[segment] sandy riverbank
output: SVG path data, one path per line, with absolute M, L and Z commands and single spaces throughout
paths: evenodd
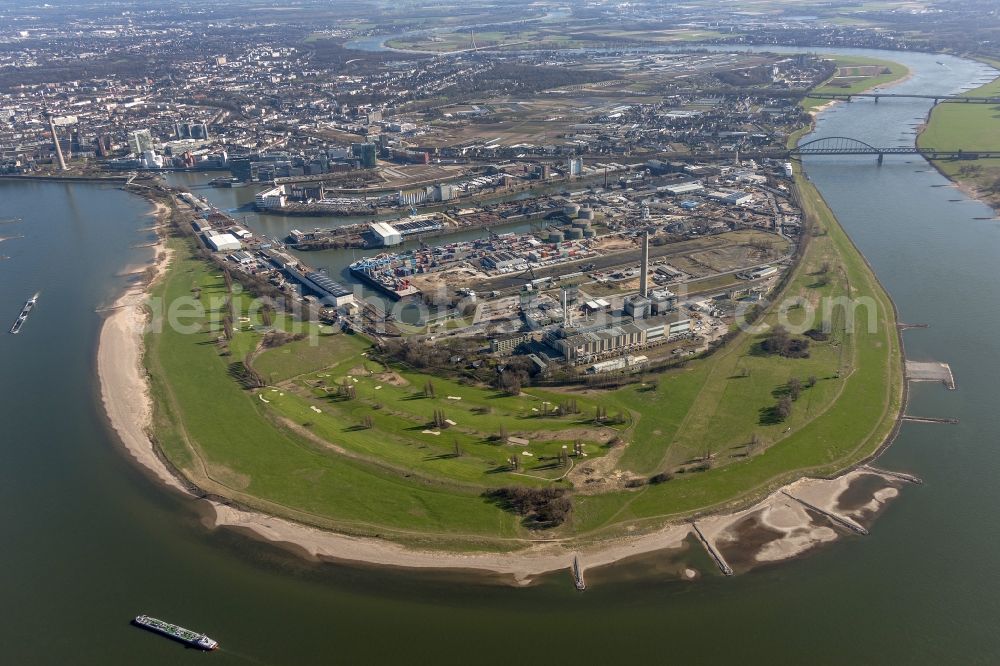
M 97 358 L 97 366 L 103 403 L 110 422 L 126 449 L 141 466 L 154 473 L 158 480 L 175 489 L 185 491 L 185 487 L 158 456 L 148 431 L 152 421 L 152 403 L 142 361 L 143 335 L 147 321 L 147 314 L 144 307 L 148 286 L 140 284 L 128 288 L 109 309 L 110 313 L 105 319 L 100 335 Z M 163 275 L 171 254 L 165 247 L 157 247 L 153 264 L 155 269 L 153 281 Z M 169 210 L 163 203 L 155 202 L 153 214 L 159 222 Z

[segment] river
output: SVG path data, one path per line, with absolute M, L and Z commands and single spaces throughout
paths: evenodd
M 19 336 L 1 335 L 0 519 L 2 523 L 0 661 L 11 664 L 179 664 L 476 663 L 714 661 L 813 663 L 996 663 L 1000 658 L 1000 597 L 992 581 L 1000 564 L 1000 526 L 991 513 L 1000 500 L 994 472 L 1000 468 L 1000 417 L 994 389 L 1000 366 L 997 260 L 1000 255 L 1000 226 L 986 207 L 964 196 L 918 158 L 889 157 L 881 168 L 864 158 L 812 159 L 805 166 L 894 298 L 904 321 L 931 325 L 904 333 L 911 358 L 948 361 L 956 373 L 958 391 L 923 383 L 912 388 L 910 413 L 960 418 L 956 426 L 908 424 L 879 464 L 920 475 L 927 483 L 908 487 L 877 522 L 871 536 L 845 539 L 807 557 L 733 578 L 717 576 L 701 553 L 691 561 L 707 575 L 692 583 L 673 580 L 644 563 L 590 576 L 588 592 L 576 593 L 567 572 L 528 589 L 510 589 L 433 576 L 310 563 L 232 532 L 201 529 L 197 502 L 172 495 L 153 484 L 123 456 L 105 421 L 96 391 L 95 346 L 101 319 L 94 309 L 111 302 L 127 283 L 120 271 L 148 260 L 149 222 L 146 203 L 121 191 L 100 185 L 0 181 L 3 215 L 24 220 L 0 224 L 0 271 L 0 315 L 13 320 L 25 298 L 41 290 L 40 302 Z M 820 116 L 815 135 L 844 135 L 883 144 L 907 142 L 928 104 L 917 101 L 841 104 Z M 875 54 L 908 64 L 914 76 L 896 90 L 945 93 L 966 89 L 989 74 L 985 67 L 953 58 L 903 53 Z M 127 620 L 143 611 L 207 632 L 224 645 L 208 657 L 130 627 Z

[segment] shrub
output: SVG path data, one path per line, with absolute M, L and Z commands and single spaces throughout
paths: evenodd
M 572 502 L 565 496 L 566 490 L 559 488 L 528 488 L 520 486 L 509 486 L 483 492 L 484 497 L 506 510 L 523 517 L 525 525 L 536 528 L 550 528 L 563 524 L 572 511 Z
M 673 475 L 668 472 L 662 472 L 650 477 L 649 482 L 650 485 L 658 485 L 664 483 L 673 479 Z

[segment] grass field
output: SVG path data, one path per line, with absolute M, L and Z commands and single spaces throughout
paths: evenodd
M 938 104 L 933 110 L 926 126 L 918 138 L 918 146 L 946 150 L 956 150 L 973 148 L 987 150 L 1000 150 L 1000 107 L 994 105 L 951 103 Z M 1000 159 L 982 159 L 978 160 L 935 160 L 934 165 L 948 177 L 972 187 L 994 207 L 1000 206 Z M 1000 77 L 994 81 L 964 94 L 972 96 L 1000 96 Z M 995 66 L 1000 66 L 998 62 L 990 62 Z
M 363 534 L 392 534 L 404 538 L 410 533 L 512 537 L 519 532 L 514 518 L 478 498 L 478 492 L 414 479 L 334 453 L 290 429 L 273 426 L 261 408 L 265 406 L 254 393 L 241 388 L 227 373 L 234 357 L 221 356 L 216 341 L 221 331 L 203 320 L 201 332 L 189 335 L 165 326 L 163 332 L 148 335 L 146 356 L 156 407 L 155 437 L 165 454 L 191 480 L 206 491 L 230 497 L 252 507 L 327 527 Z M 192 283 L 202 286 L 201 301 L 206 304 L 224 293 L 225 286 L 204 263 L 191 257 L 187 246 L 175 242 L 176 257 L 158 292 L 169 301 L 190 295 Z
M 874 66 L 887 69 L 889 73 L 884 73 L 873 76 L 862 76 L 842 78 L 838 78 L 836 74 L 823 84 L 813 90 L 818 93 L 861 93 L 877 86 L 885 85 L 900 80 L 909 74 L 909 70 L 901 64 L 889 61 L 863 57 L 834 56 L 834 63 L 839 69 L 843 68 L 849 71 L 853 68 L 869 67 Z M 807 110 L 827 103 L 827 100 L 817 99 L 805 99 L 803 105 Z

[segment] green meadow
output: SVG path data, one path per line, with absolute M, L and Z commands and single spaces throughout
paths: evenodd
M 1000 105 L 955 103 L 942 103 L 935 106 L 924 129 L 918 137 L 917 143 L 919 147 L 943 150 L 1000 150 Z M 1000 202 L 1000 159 L 988 159 L 964 160 L 934 160 L 934 165 L 948 177 L 971 186 L 996 207 Z M 964 94 L 971 96 L 1000 96 L 1000 77 L 989 83 Z M 999 66 L 1000 62 L 990 61 L 991 66 Z
M 885 60 L 856 56 L 844 56 L 838 55 L 833 57 L 834 63 L 837 68 L 845 68 L 846 77 L 839 79 L 837 73 L 821 85 L 815 88 L 812 92 L 828 94 L 855 94 L 865 92 L 877 86 L 882 86 L 899 80 L 909 75 L 909 70 L 902 64 Z M 889 71 L 873 76 L 850 75 L 854 68 L 876 66 Z M 804 100 L 803 107 L 808 110 L 826 104 L 828 100 L 808 98 Z

